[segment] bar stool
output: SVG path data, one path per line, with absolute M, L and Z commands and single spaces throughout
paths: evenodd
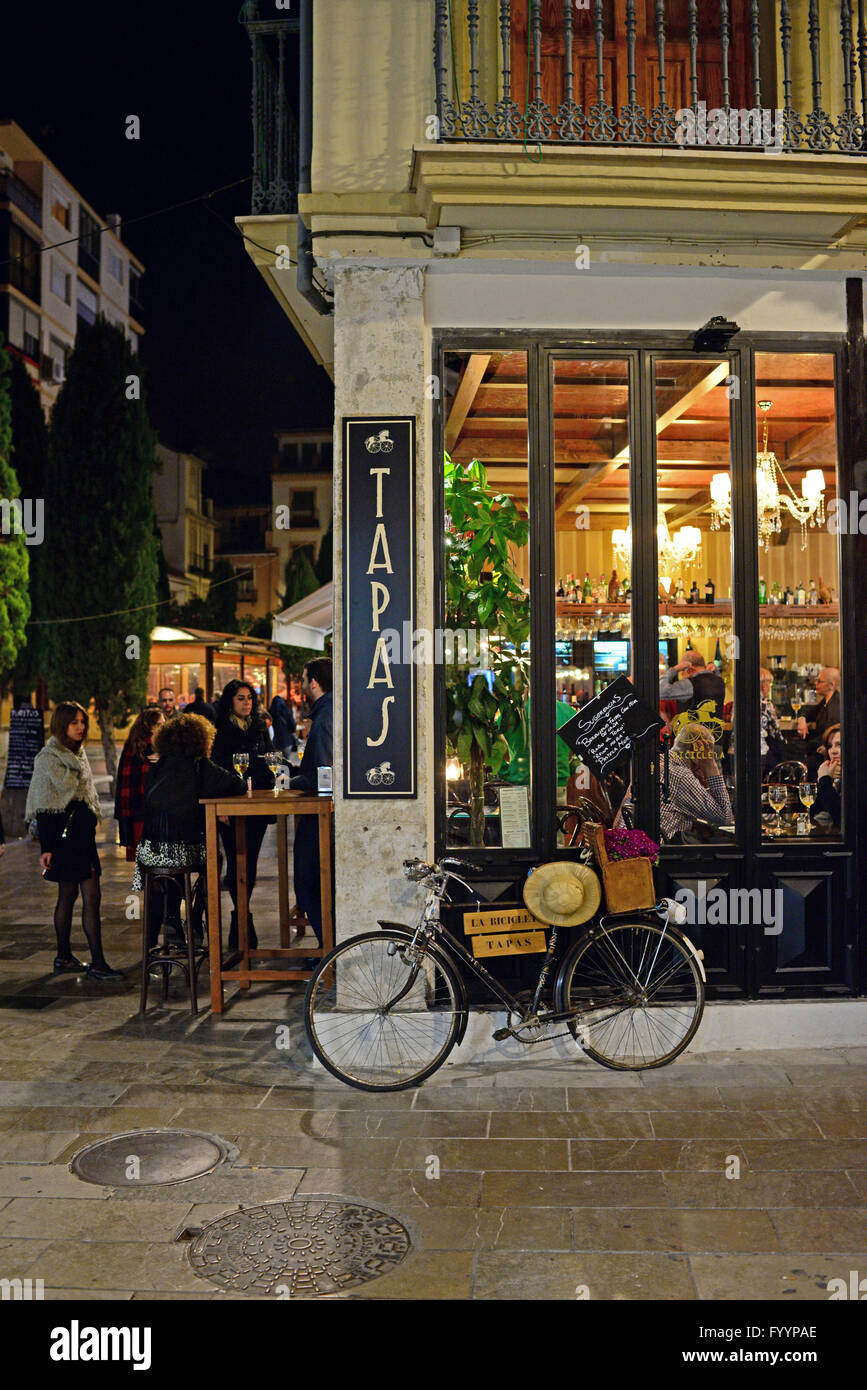
M 140 1015 L 146 1013 L 149 988 L 149 970 L 158 965 L 162 971 L 162 1000 L 167 1000 L 170 970 L 176 966 L 183 972 L 189 995 L 191 1015 L 198 1016 L 196 983 L 198 970 L 208 955 L 206 935 L 202 946 L 197 951 L 192 928 L 192 869 L 142 866 L 144 881 L 142 931 L 142 969 Z M 149 944 L 152 893 L 156 888 L 156 879 L 174 879 L 183 876 L 186 911 L 185 927 L 187 951 L 186 959 L 157 946 L 151 952 Z

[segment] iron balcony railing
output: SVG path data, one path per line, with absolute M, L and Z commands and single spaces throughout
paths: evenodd
M 439 140 L 666 146 L 772 146 L 784 151 L 861 154 L 867 149 L 867 0 L 666 0 L 435 0 L 434 59 Z
M 259 19 L 257 0 L 248 0 L 241 10 L 240 19 L 247 29 L 251 44 L 252 72 L 252 96 L 253 166 L 251 208 L 252 214 L 297 213 L 298 169 L 298 132 L 296 119 L 287 98 L 288 38 L 298 31 L 298 18 Z

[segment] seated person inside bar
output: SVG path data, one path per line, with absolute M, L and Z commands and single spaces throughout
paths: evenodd
M 818 814 L 822 815 L 820 826 L 827 816 L 835 827 L 839 827 L 841 822 L 841 732 L 839 724 L 827 728 L 819 750 L 819 756 L 825 755 L 817 771 L 817 790 L 816 799 L 810 810 L 811 819 L 815 822 Z
M 715 717 L 722 718 L 725 697 L 725 683 L 713 663 L 706 664 L 698 650 L 690 649 L 685 654 L 683 660 L 664 674 L 660 681 L 660 699 L 677 699 L 679 713 L 687 709 L 697 709 L 703 702 L 713 701 Z M 686 695 L 686 687 L 690 687 L 691 694 Z M 682 673 L 681 679 L 676 678 Z
M 669 760 L 669 799 L 661 801 L 660 816 L 662 838 L 667 843 L 693 843 L 696 820 L 701 820 L 715 827 L 733 825 L 733 816 L 727 788 L 718 762 L 712 734 L 697 722 L 684 725 L 676 737 Z
M 816 704 L 804 708 L 809 711 L 797 720 L 797 730 L 801 738 L 805 740 L 808 766 L 812 763 L 811 772 L 815 766 L 821 743 L 826 732 L 831 726 L 840 724 L 840 696 L 839 691 L 840 677 L 839 668 L 823 668 L 816 680 L 816 691 L 820 698 Z

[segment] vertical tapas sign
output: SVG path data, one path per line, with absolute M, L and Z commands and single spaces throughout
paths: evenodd
M 415 418 L 343 418 L 344 511 L 343 516 L 344 762 L 344 795 L 348 798 L 416 797 L 416 731 L 417 697 L 415 651 Z

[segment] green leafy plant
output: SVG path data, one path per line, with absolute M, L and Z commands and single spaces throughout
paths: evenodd
M 446 564 L 445 628 L 465 632 L 489 632 L 489 646 L 483 665 L 493 673 L 493 691 L 480 673 L 470 683 L 466 665 L 460 665 L 460 651 L 450 653 L 459 659 L 446 665 L 448 750 L 469 768 L 470 804 L 470 844 L 484 844 L 484 787 L 486 767 L 497 776 L 508 755 L 507 736 L 522 723 L 529 686 L 529 657 L 521 651 L 530 631 L 530 603 L 509 557 L 509 545 L 521 549 L 527 544 L 529 525 L 510 496 L 491 490 L 483 464 L 476 459 L 464 468 L 445 454 Z

